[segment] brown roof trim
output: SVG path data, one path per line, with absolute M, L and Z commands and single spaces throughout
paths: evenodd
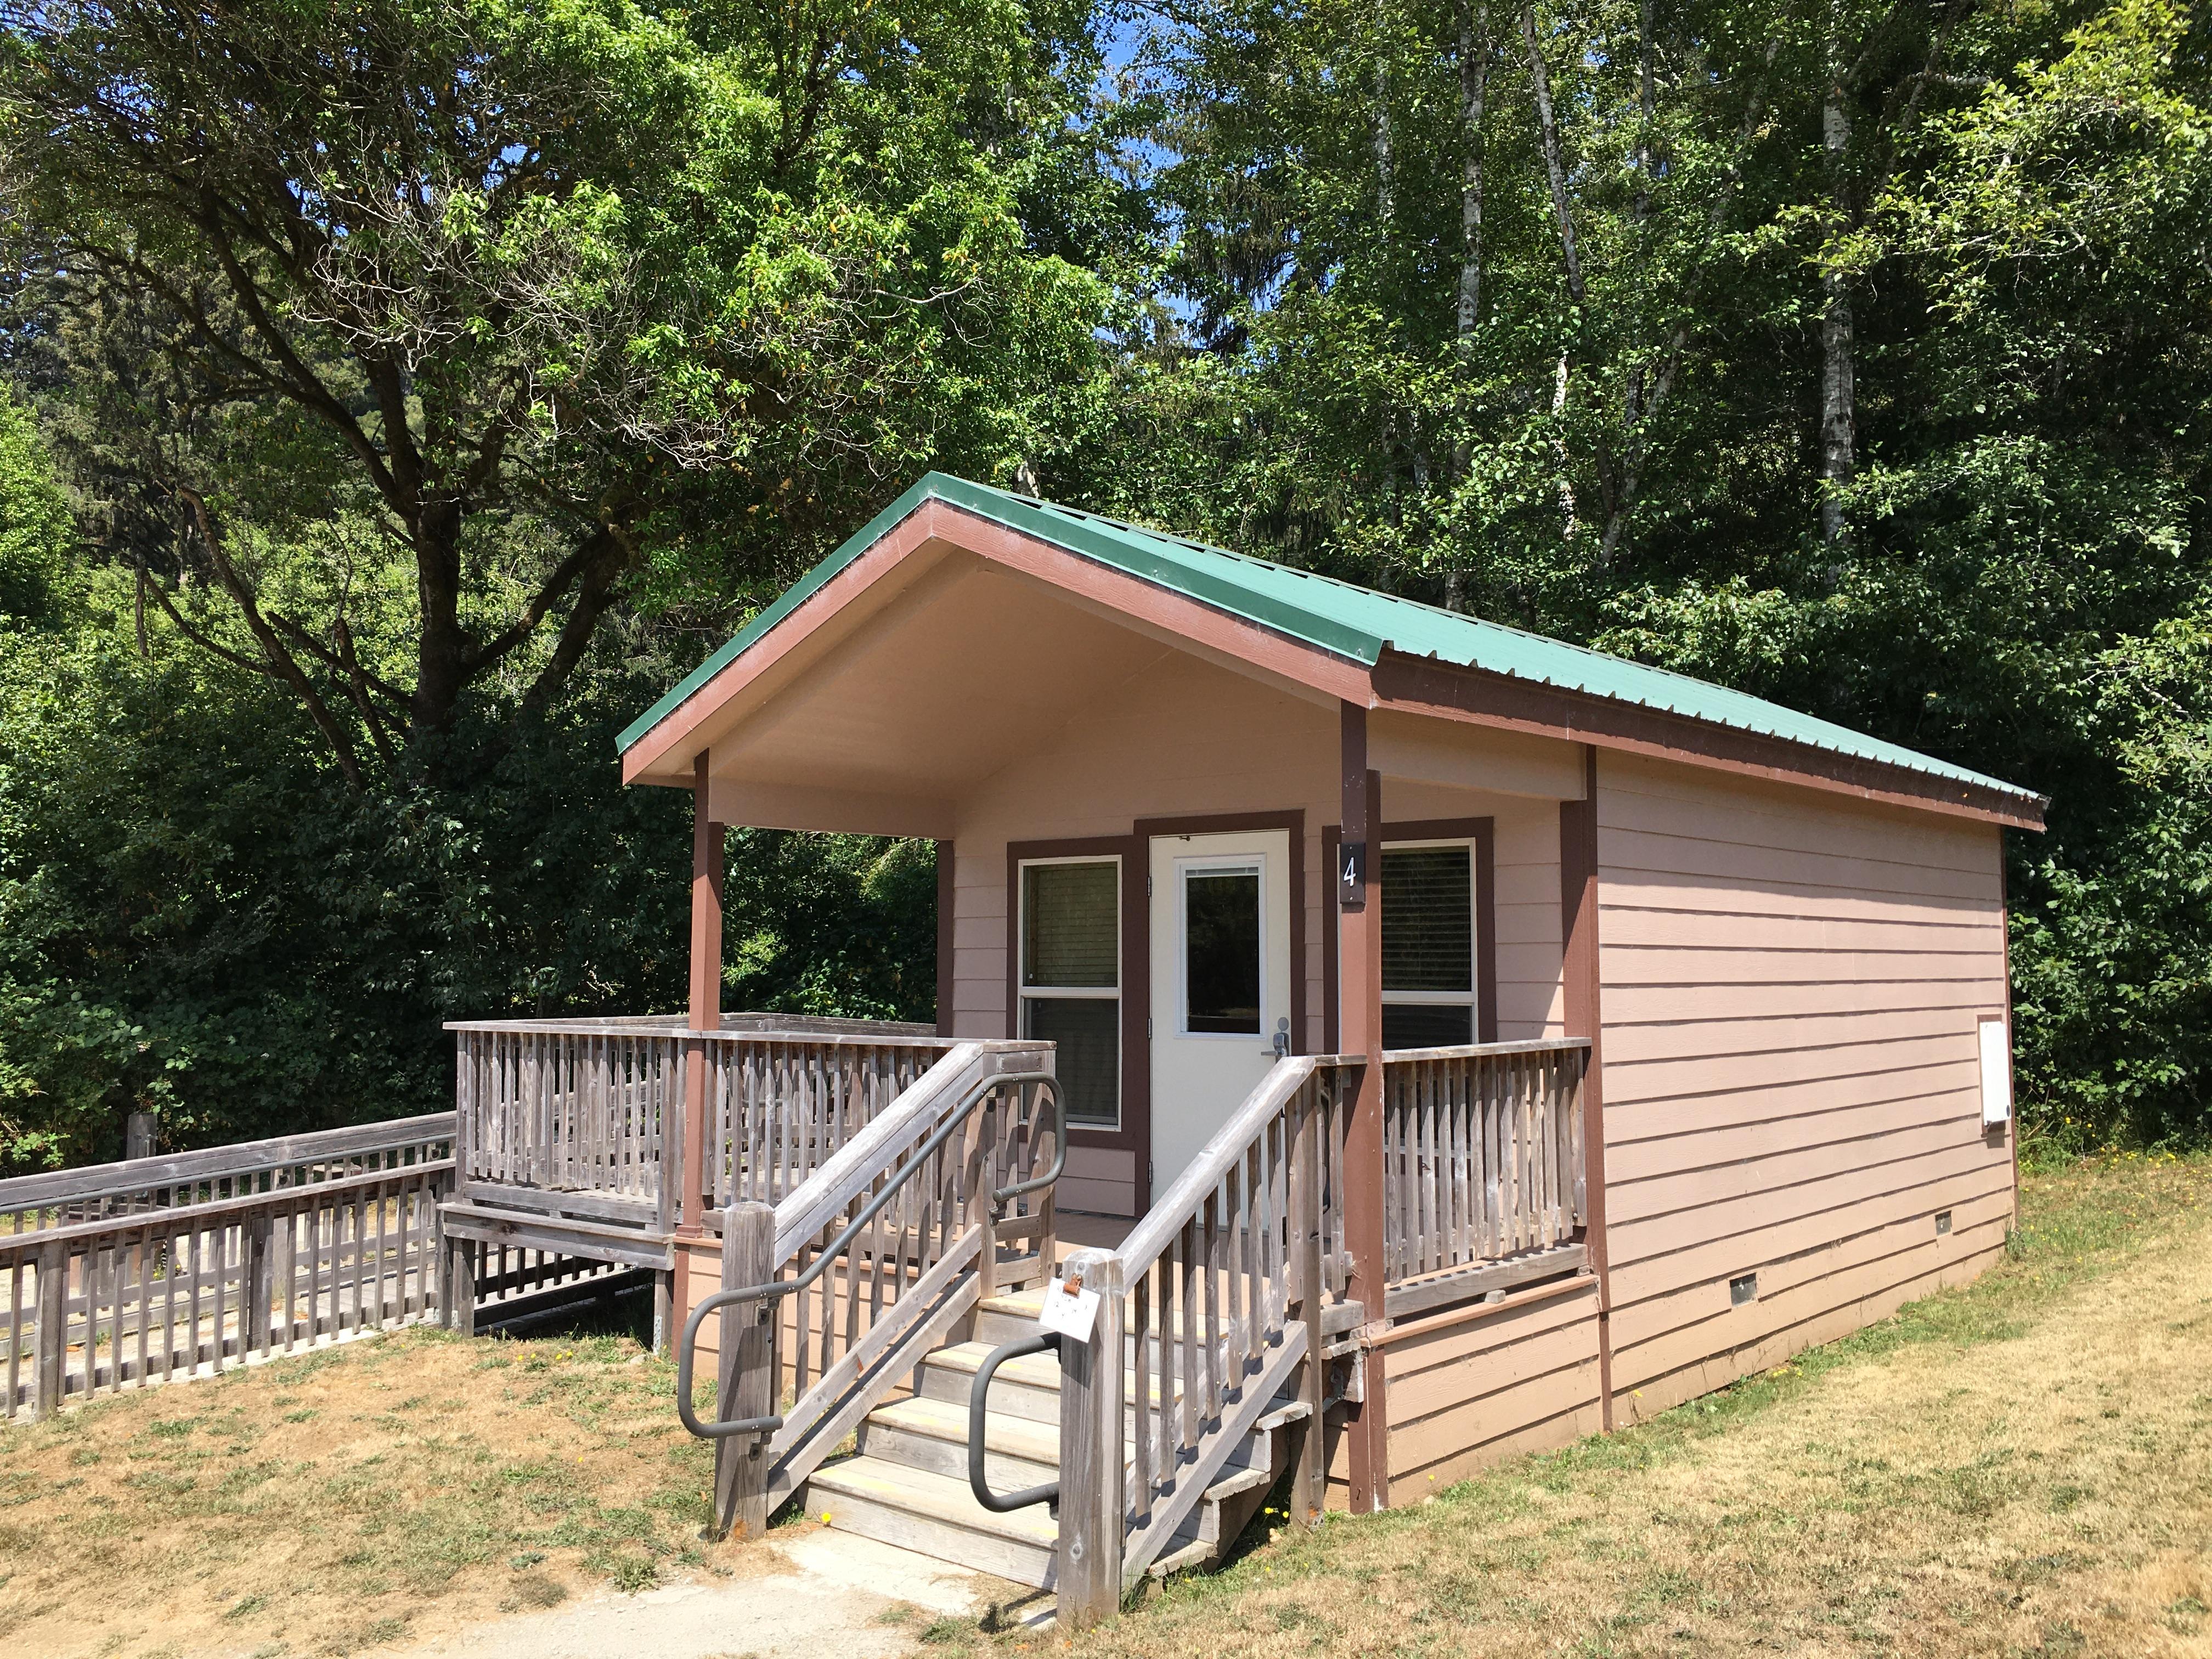
M 1852 796 L 1863 799 L 2035 830 L 2044 829 L 2044 798 L 2027 799 L 1999 791 L 1694 720 L 1641 706 L 1388 651 L 1372 671 L 1376 706 L 1572 741 Z

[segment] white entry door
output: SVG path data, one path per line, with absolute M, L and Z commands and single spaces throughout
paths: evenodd
M 1280 830 L 1154 837 L 1150 848 L 1152 1193 L 1160 1197 L 1273 1064 L 1279 1032 L 1287 1044 L 1291 1004 L 1291 902 L 1288 831 Z

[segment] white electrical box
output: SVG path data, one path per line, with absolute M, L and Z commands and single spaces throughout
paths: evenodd
M 2008 1024 L 2003 1018 L 1982 1018 L 1978 1027 L 1983 1122 L 1986 1126 L 2007 1123 L 2012 1116 L 2013 1099 Z

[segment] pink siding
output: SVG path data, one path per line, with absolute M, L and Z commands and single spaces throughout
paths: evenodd
M 1595 1280 L 1577 1291 L 1400 1341 L 1386 1350 L 1392 1500 L 1401 1505 L 1504 1456 L 1562 1445 L 1601 1427 Z
M 1979 1123 L 1976 1018 L 2006 1008 L 2000 831 L 1607 754 L 1599 768 L 1600 931 L 1613 1380 L 1620 1419 L 1634 1420 L 1879 1317 L 1931 1287 L 1972 1276 L 2000 1249 L 2013 1205 L 2012 1148 Z M 1756 1272 L 1758 1299 L 1732 1306 L 1729 1279 Z M 1954 1231 L 1938 1237 L 1933 1217 L 1948 1209 Z

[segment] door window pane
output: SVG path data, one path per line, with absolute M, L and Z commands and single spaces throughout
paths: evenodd
M 1385 992 L 1471 992 L 1474 988 L 1473 888 L 1471 848 L 1460 847 L 1384 849 L 1382 857 L 1382 987 Z
M 1095 862 L 1030 865 L 1023 868 L 1023 985 L 1030 987 L 1114 988 L 1118 978 L 1118 866 L 1111 860 Z
M 1196 1034 L 1259 1034 L 1261 1028 L 1261 879 L 1256 868 L 1192 870 L 1184 873 L 1186 1030 Z
M 1118 1126 L 1120 1040 L 1119 1000 L 1094 998 L 1025 998 L 1027 1036 L 1057 1042 L 1056 1068 L 1069 1123 L 1109 1129 Z
M 1382 1009 L 1382 1042 L 1385 1050 L 1395 1050 L 1461 1046 L 1474 1042 L 1473 1008 L 1467 1005 L 1385 1004 Z

